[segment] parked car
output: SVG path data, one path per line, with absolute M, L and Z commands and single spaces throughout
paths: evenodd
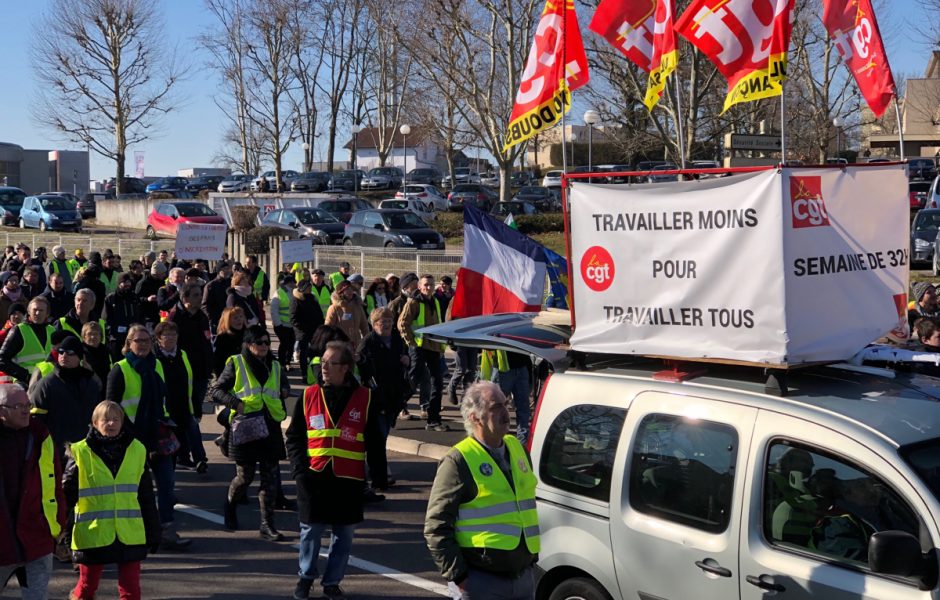
M 263 173 L 251 181 L 249 190 L 255 192 L 260 191 L 260 184 L 262 177 L 267 180 L 270 192 L 275 192 L 278 190 L 276 174 L 276 171 L 272 170 Z M 293 180 L 297 178 L 300 174 L 296 171 L 292 170 L 282 170 L 282 174 L 280 190 L 288 190 Z
M 132 193 L 147 193 L 147 184 L 141 179 L 134 177 L 125 176 L 122 180 L 121 190 L 121 194 Z M 110 192 L 112 197 L 114 196 L 116 178 L 112 177 L 105 184 L 105 192 Z
M 158 194 L 162 200 L 167 196 L 177 199 L 193 199 L 194 195 L 186 190 L 184 189 L 172 189 L 168 190 L 159 190 L 146 195 L 146 199 L 155 199 Z M 122 199 L 126 198 L 122 193 Z
M 426 221 L 430 221 L 436 219 L 436 214 L 433 207 L 429 204 L 413 196 L 407 196 L 409 197 L 381 200 L 378 206 L 379 209 L 391 209 L 408 210 L 414 213 Z
M 205 204 L 198 202 L 181 202 L 169 201 L 158 204 L 148 216 L 147 223 L 146 236 L 153 240 L 160 236 L 176 237 L 178 224 L 179 223 L 225 224 L 225 219 Z
M 929 208 L 940 208 L 940 174 L 934 178 L 927 196 L 926 207 Z
M 404 184 L 417 184 L 436 185 L 441 180 L 442 174 L 437 168 L 415 168 L 408 172 L 404 180 Z
M 637 172 L 637 174 L 632 176 L 632 183 L 647 183 L 649 176 L 655 167 L 668 164 L 664 161 L 641 161 L 636 164 L 633 170 Z
M 26 196 L 25 192 L 19 188 L 8 186 L 0 186 L 0 211 L 2 211 L 2 223 L 5 225 L 13 225 L 17 224 L 21 208 Z
M 345 228 L 343 223 L 321 208 L 300 207 L 274 210 L 270 212 L 262 219 L 261 224 L 291 231 L 297 231 L 301 238 L 308 238 L 316 245 L 329 245 L 342 244 Z
M 300 175 L 291 182 L 290 187 L 291 191 L 296 192 L 323 192 L 330 188 L 331 175 L 326 172 L 308 172 Z
M 424 249 L 444 249 L 445 243 L 443 236 L 429 227 L 422 219 L 409 210 L 387 209 L 374 209 L 355 213 L 347 224 L 344 240 L 345 245 L 373 247 L 394 247 Z
M 542 186 L 527 186 L 519 189 L 513 197 L 514 201 L 530 203 L 540 211 L 547 212 L 555 209 L 555 197 L 550 189 Z
M 227 176 L 218 184 L 217 191 L 221 193 L 231 193 L 249 191 L 251 182 L 254 178 L 250 175 L 242 174 L 236 174 Z
M 92 218 L 96 218 L 96 213 L 97 201 L 104 200 L 108 197 L 106 193 L 92 192 L 88 192 L 77 202 L 77 207 L 83 219 Z
M 500 202 L 496 203 L 490 213 L 493 217 L 505 217 L 510 214 L 514 216 L 527 215 L 534 215 L 540 212 L 536 206 L 530 202 L 514 200 L 512 201 Z
M 933 261 L 935 242 L 940 226 L 940 209 L 926 209 L 918 211 L 910 228 L 910 259 L 911 265 L 926 263 Z
M 158 179 L 146 186 L 145 190 L 148 194 L 155 192 L 170 192 L 182 190 L 186 190 L 189 180 L 183 177 L 164 177 Z
M 40 195 L 36 196 L 27 196 L 24 200 L 18 218 L 18 224 L 21 229 L 32 228 L 37 228 L 41 231 L 52 230 L 71 230 L 79 233 L 82 228 L 82 218 L 73 201 L 60 195 Z
M 910 209 L 915 211 L 927 207 L 928 196 L 932 186 L 932 182 L 924 181 L 909 181 L 909 195 Z
M 694 160 L 688 167 L 692 169 L 717 169 L 722 167 L 717 161 L 711 160 Z M 723 174 L 709 173 L 707 174 L 698 174 L 693 177 L 698 180 L 717 178 L 722 176 Z
M 439 189 L 432 185 L 417 184 L 406 184 L 402 189 L 395 193 L 395 197 L 399 198 L 414 197 L 432 206 L 434 210 L 446 211 L 448 207 L 447 198 Z
M 484 174 L 480 178 L 480 183 L 485 186 L 491 188 L 498 188 L 500 184 L 500 176 L 498 172 L 489 172 Z
M 344 223 L 348 222 L 351 216 L 358 211 L 373 209 L 374 207 L 367 201 L 353 197 L 339 197 L 335 198 L 329 198 L 312 201 L 311 205 L 327 212 L 340 221 Z
M 531 185 L 535 178 L 528 171 L 516 171 L 511 174 L 510 179 L 510 186 L 516 188 Z
M 471 184 L 481 184 L 479 173 L 473 171 L 468 167 L 459 167 L 454 169 L 454 185 L 462 184 L 466 183 Z M 451 176 L 448 174 L 441 179 L 441 186 L 444 188 L 452 188 Z
M 595 168 L 595 172 L 604 173 L 630 172 L 632 169 L 630 165 L 622 164 L 605 164 L 603 165 L 599 165 Z M 629 176 L 616 176 L 606 175 L 603 181 L 598 181 L 595 177 L 595 182 L 600 183 L 609 183 L 614 184 L 629 183 Z
M 79 199 L 76 195 L 70 192 L 56 191 L 48 191 L 38 195 L 47 196 L 52 195 L 59 196 L 65 198 L 76 208 L 79 200 Z
M 488 212 L 497 199 L 496 195 L 492 193 L 490 189 L 480 184 L 466 184 L 459 184 L 454 187 L 448 195 L 448 210 L 463 210 L 464 206 L 471 203 L 481 210 Z
M 663 164 L 654 166 L 651 173 L 647 177 L 647 182 L 652 183 L 674 182 L 678 181 L 678 174 L 658 174 L 658 172 L 666 171 L 679 170 L 677 165 L 666 163 L 668 164 Z
M 356 192 L 362 189 L 361 183 L 366 175 L 362 170 L 343 170 L 334 174 L 331 183 L 331 189 Z
M 220 175 L 206 175 L 193 178 L 185 185 L 185 190 L 194 195 L 203 190 L 210 190 L 215 191 L 218 187 L 225 177 Z
M 555 187 L 560 188 L 562 184 L 562 176 L 565 172 L 561 170 L 553 170 L 546 172 L 546 173 L 542 181 L 542 186 L 548 188 Z
M 910 180 L 923 180 L 932 181 L 937 175 L 937 166 L 933 158 L 910 158 L 908 161 L 908 171 Z
M 378 167 L 370 170 L 365 178 L 361 182 L 361 186 L 363 190 L 396 189 L 402 185 L 403 175 L 400 169 L 396 167 Z
M 940 537 L 940 477 L 936 468 L 940 445 L 936 423 L 940 389 L 935 378 L 885 369 L 842 364 L 789 370 L 782 388 L 761 368 L 683 362 L 680 370 L 657 358 L 579 353 L 575 362 L 567 351 L 571 317 L 566 313 L 508 313 L 451 321 L 422 329 L 423 339 L 452 345 L 524 353 L 538 363 L 541 378 L 528 442 L 532 471 L 539 478 L 535 493 L 540 541 L 535 598 L 542 600 L 730 599 L 925 600 L 939 594 L 936 566 Z

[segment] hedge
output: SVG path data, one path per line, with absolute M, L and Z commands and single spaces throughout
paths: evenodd
M 562 213 L 542 213 L 544 214 L 513 216 L 520 232 L 529 235 L 564 231 L 564 223 Z M 464 222 L 462 213 L 443 212 L 438 214 L 437 219 L 431 223 L 431 227 L 448 239 L 459 238 L 463 236 L 463 228 Z

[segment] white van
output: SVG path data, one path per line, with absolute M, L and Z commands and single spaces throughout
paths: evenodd
M 539 480 L 537 496 L 541 535 L 539 600 L 754 600 L 772 597 L 781 600 L 923 600 L 940 597 L 937 574 L 940 533 L 940 379 L 847 363 L 780 370 L 698 363 L 668 363 L 654 358 L 583 354 L 568 352 L 569 322 L 567 312 L 492 315 L 454 321 L 423 329 L 424 335 L 451 344 L 529 353 L 538 362 L 541 384 L 531 430 L 531 455 Z

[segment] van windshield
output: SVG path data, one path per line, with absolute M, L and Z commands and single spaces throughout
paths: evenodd
M 900 454 L 921 478 L 936 498 L 940 498 L 940 438 L 900 448 Z

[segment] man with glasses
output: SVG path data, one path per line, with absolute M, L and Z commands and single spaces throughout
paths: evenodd
M 61 538 L 66 521 L 61 469 L 49 431 L 40 421 L 30 415 L 30 404 L 25 391 L 17 384 L 3 383 L 0 387 L 0 497 L 0 592 L 2 593 L 12 575 L 18 579 L 23 599 L 40 600 L 47 598 L 47 588 L 52 569 L 52 556 L 57 540 Z

